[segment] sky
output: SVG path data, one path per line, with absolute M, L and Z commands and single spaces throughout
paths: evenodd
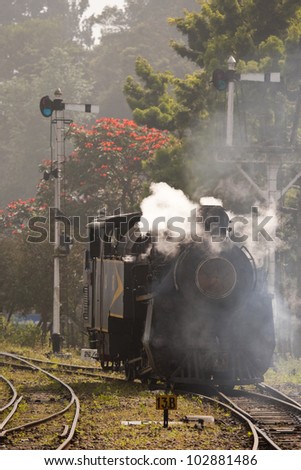
M 85 15 L 83 16 L 88 17 L 93 14 L 100 14 L 104 7 L 107 6 L 117 6 L 120 8 L 124 6 L 125 0 L 89 0 L 90 8 L 86 10 Z M 99 38 L 101 33 L 99 27 L 95 26 L 93 29 L 93 34 L 95 42 L 95 44 L 99 43 Z
M 94 13 L 99 14 L 105 6 L 112 6 L 117 5 L 120 9 L 124 4 L 124 0 L 89 0 L 90 8 L 87 13 L 91 14 Z

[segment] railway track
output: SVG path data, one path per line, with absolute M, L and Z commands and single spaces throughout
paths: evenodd
M 63 439 L 61 432 L 66 434 L 68 427 L 63 420 L 68 412 L 62 416 L 57 425 L 51 423 L 58 421 L 51 407 L 57 408 L 60 404 L 62 410 L 66 404 L 66 396 L 69 392 L 62 390 L 60 383 L 56 387 L 56 395 L 49 393 L 52 375 L 60 377 L 78 390 L 80 399 L 84 408 L 91 409 L 90 401 L 86 401 L 89 389 L 92 394 L 90 399 L 95 407 L 95 393 L 100 394 L 101 401 L 97 408 L 102 410 L 101 415 L 105 414 L 107 409 L 110 417 L 110 408 L 116 409 L 113 414 L 118 412 L 121 418 L 130 418 L 137 416 L 137 407 L 144 409 L 146 401 L 153 407 L 155 400 L 145 385 L 138 383 L 131 384 L 113 374 L 104 373 L 100 368 L 95 367 L 65 364 L 49 361 L 34 360 L 9 354 L 0 354 L 0 363 L 6 367 L 5 371 L 7 378 L 0 379 L 0 390 L 8 403 L 0 402 L 3 411 L 0 415 L 0 419 L 6 420 L 0 432 L 0 448 L 5 449 L 17 448 L 22 449 L 46 449 L 65 448 L 64 444 L 60 446 Z M 153 433 L 156 440 L 161 432 L 160 424 L 155 425 L 159 429 L 150 431 L 144 428 L 135 430 L 130 427 L 126 429 L 122 428 L 121 420 L 115 422 L 111 422 L 111 426 L 117 426 L 113 433 L 121 432 L 132 436 L 131 443 L 141 435 L 149 436 L 149 432 Z M 194 422 L 181 425 L 178 431 L 190 438 L 194 434 L 196 440 L 208 431 L 201 431 L 196 427 L 195 433 L 190 429 L 199 423 Z M 102 432 L 108 432 L 108 423 L 111 418 L 104 418 L 106 431 L 101 430 L 99 426 L 92 423 L 90 434 L 93 443 L 96 435 L 100 435 L 100 443 Z M 69 449 L 75 449 L 86 448 L 87 444 L 82 438 L 82 431 L 70 442 Z M 221 418 L 216 414 L 216 426 L 221 428 L 221 433 L 227 433 L 228 421 Z M 232 426 L 237 427 L 241 439 L 247 433 L 236 419 L 228 418 Z M 131 404 L 124 404 L 123 393 L 124 387 L 131 396 Z M 32 386 L 20 386 L 17 381 L 17 376 L 24 377 Z M 151 415 L 157 415 L 156 411 L 146 409 L 145 420 L 152 420 Z M 83 411 L 81 422 L 85 423 L 84 432 L 88 434 L 87 429 L 87 422 Z M 192 413 L 198 414 L 199 404 L 191 405 Z M 44 415 L 46 421 L 35 420 L 36 415 Z M 250 435 L 248 436 L 243 448 L 249 448 Z M 168 442 L 168 433 L 162 431 L 162 437 Z M 86 387 L 81 387 L 82 382 L 87 383 Z M 69 379 L 69 373 L 76 376 Z M 67 420 L 71 420 L 71 416 L 67 416 Z M 44 380 L 46 369 L 48 371 Z M 81 377 L 75 378 L 79 373 Z M 36 388 L 37 381 L 40 386 Z M 140 398 L 140 391 L 143 398 Z
M 261 393 L 253 391 L 241 390 L 234 390 L 230 397 L 220 392 L 217 394 L 221 399 L 250 420 L 254 425 L 259 437 L 259 449 L 292 450 L 301 450 L 301 405 L 284 394 L 264 384 L 260 384 Z
M 65 449 L 71 444 L 71 448 L 77 448 L 73 439 L 79 416 L 79 400 L 70 386 L 65 381 L 69 374 L 85 377 L 97 385 L 99 380 L 107 382 L 110 391 L 110 382 L 116 382 L 121 390 L 127 382 L 123 379 L 104 372 L 98 367 L 77 365 L 26 358 L 7 353 L 0 353 L 0 365 L 6 366 L 6 376 L 0 374 L 0 449 Z M 259 384 L 260 393 L 243 390 L 235 390 L 231 396 L 215 392 L 215 397 L 188 391 L 189 395 L 198 397 L 216 407 L 222 408 L 232 415 L 234 422 L 240 422 L 245 431 L 245 438 L 244 447 L 251 450 L 264 449 L 301 449 L 301 405 L 286 395 L 264 384 Z M 16 379 L 19 369 L 27 384 L 18 384 Z M 187 393 L 179 389 L 178 394 L 183 395 Z M 16 367 L 18 372 L 14 373 Z
M 2 376 L 0 377 L 2 385 L 5 389 L 6 403 L 2 404 L 0 411 L 0 449 L 64 449 L 68 447 L 74 435 L 79 416 L 80 407 L 78 398 L 71 387 L 59 378 L 25 359 L 12 354 L 0 352 L 0 357 L 8 361 L 6 365 L 10 368 L 17 365 L 23 367 L 23 383 L 17 385 L 12 383 L 12 379 Z M 18 386 L 23 394 L 19 396 Z
M 81 365 L 77 364 L 77 365 L 59 362 L 53 361 L 30 358 L 18 355 L 17 358 L 23 359 L 31 364 L 34 364 L 48 371 L 56 371 L 60 370 L 68 373 L 72 373 L 80 375 L 89 375 L 97 377 L 104 372 L 102 370 L 100 367 L 88 366 Z M 30 368 L 30 365 L 23 364 L 17 365 L 19 364 L 11 364 L 17 368 L 23 368 L 27 367 Z M 0 358 L 0 365 L 7 365 L 7 361 L 2 363 Z
M 239 410 L 234 407 L 230 406 L 222 401 L 216 399 L 203 394 L 193 393 L 193 395 L 201 397 L 201 399 L 206 401 L 227 411 L 231 413 L 233 417 L 240 421 L 244 425 L 246 430 L 245 432 L 248 437 L 250 444 L 250 450 L 258 450 L 259 446 L 259 442 L 260 437 L 257 431 L 256 427 L 253 423 L 251 419 L 248 418 L 245 414 L 240 412 Z
M 125 380 L 123 374 L 117 374 L 112 375 L 112 373 L 104 370 L 99 367 L 88 366 L 63 363 L 46 360 L 28 358 L 23 356 L 16 356 L 21 359 L 23 359 L 28 362 L 19 364 L 14 362 L 1 361 L 1 354 L 0 356 L 0 366 L 9 366 L 13 368 L 22 370 L 26 369 L 31 370 L 31 364 L 41 367 L 44 371 L 53 372 L 54 374 L 58 374 L 85 377 L 97 380 L 101 380 L 124 383 Z

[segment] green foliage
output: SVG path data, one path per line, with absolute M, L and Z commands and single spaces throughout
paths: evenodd
M 133 117 L 138 124 L 169 130 L 178 133 L 181 137 L 185 129 L 194 125 L 202 110 L 205 114 L 204 103 L 204 98 L 207 88 L 203 73 L 196 73 L 191 75 L 187 75 L 184 79 L 176 78 L 169 72 L 163 72 L 156 73 L 146 59 L 138 57 L 136 61 L 136 74 L 144 86 L 129 76 L 123 89 L 129 105 L 133 111 Z
M 129 87 L 133 93 L 132 102 L 129 96 L 129 103 L 131 108 L 135 108 L 139 106 L 146 107 L 152 105 L 158 105 L 160 101 L 160 96 L 166 92 L 167 85 L 169 82 L 169 74 L 161 73 L 154 73 L 154 71 L 150 65 L 146 60 L 139 56 L 136 61 L 136 74 L 143 80 L 145 84 L 146 90 L 143 89 L 131 79 L 129 81 Z
M 301 33 L 300 24 L 295 21 L 301 10 L 296 2 L 290 1 L 284 3 L 273 0 L 263 4 L 256 1 L 213 0 L 199 2 L 200 12 L 186 10 L 183 17 L 169 18 L 169 23 L 175 26 L 187 39 L 187 43 L 172 41 L 171 45 L 179 55 L 191 60 L 197 67 L 201 67 L 202 71 L 196 71 L 182 78 L 176 78 L 171 73 L 155 72 L 147 60 L 138 57 L 136 63 L 136 73 L 138 80 L 128 77 L 124 90 L 129 105 L 133 111 L 133 116 L 136 121 L 143 124 L 150 124 L 173 131 L 183 136 L 186 129 L 194 129 L 199 122 L 207 133 L 206 119 L 218 111 L 222 102 L 225 106 L 225 95 L 218 97 L 210 82 L 214 68 L 227 68 L 227 59 L 232 53 L 236 58 L 238 72 L 256 71 L 260 72 L 283 71 L 289 67 L 289 74 L 295 77 L 295 84 L 301 65 L 301 53 L 298 61 L 293 62 L 292 58 L 297 54 L 299 37 Z M 284 110 L 285 100 L 276 88 L 268 85 L 261 85 L 262 93 L 258 90 L 254 93 L 254 85 L 241 84 L 240 88 L 244 87 L 242 99 L 251 104 L 247 119 L 248 135 L 244 137 L 254 142 L 262 142 L 263 134 L 266 140 L 279 142 L 285 137 L 281 127 L 284 123 Z M 270 111 L 271 119 L 260 111 L 263 101 L 261 94 L 265 95 L 265 108 Z
M 177 106 L 176 102 L 167 92 L 167 88 L 171 81 L 171 74 L 167 73 L 155 73 L 151 66 L 144 58 L 138 57 L 136 61 L 136 73 L 145 84 L 144 88 L 131 77 L 128 77 L 124 90 L 127 97 L 127 101 L 133 112 L 133 117 L 138 124 L 160 129 L 175 130 L 174 113 Z
M 165 182 L 171 186 L 177 188 L 187 188 L 188 186 L 187 175 L 188 177 L 187 164 L 182 149 L 182 145 L 179 143 L 172 146 L 160 148 L 156 153 L 156 158 L 145 162 L 143 168 L 150 177 L 152 182 Z
M 258 0 L 246 0 L 242 1 L 232 0 L 223 1 L 219 0 L 200 1 L 200 12 L 187 12 L 183 18 L 172 18 L 170 23 L 175 25 L 187 38 L 187 46 L 173 42 L 173 47 L 183 56 L 204 67 L 210 72 L 219 64 L 224 64 L 231 53 L 241 60 L 248 61 L 252 59 L 259 60 L 267 56 L 275 59 L 284 52 L 283 44 L 287 37 L 287 33 L 295 15 L 299 13 L 300 5 L 295 0 L 290 0 L 283 2 L 276 0 L 269 0 L 265 2 Z M 271 37 L 277 37 L 277 42 L 273 44 Z
M 18 346 L 34 348 L 38 347 L 41 343 L 42 339 L 42 332 L 41 328 L 32 322 L 20 323 L 13 322 L 7 323 L 4 321 L 0 321 L 0 343 L 4 343 Z
M 202 87 L 198 90 L 201 97 L 204 88 L 204 81 L 210 82 L 213 70 L 217 68 L 227 69 L 227 60 L 230 55 L 234 55 L 237 60 L 237 72 L 262 72 L 281 71 L 287 85 L 291 88 L 296 89 L 301 69 L 301 54 L 299 46 L 299 39 L 301 35 L 300 21 L 301 8 L 297 2 L 292 0 L 284 2 L 273 0 L 266 2 L 253 1 L 248 0 L 239 2 L 235 0 L 224 1 L 214 0 L 209 2 L 200 1 L 200 12 L 194 12 L 186 11 L 184 17 L 170 19 L 170 23 L 176 26 L 187 39 L 187 44 L 173 41 L 172 46 L 181 56 L 189 59 L 197 65 L 203 68 L 205 80 L 201 83 Z M 292 119 L 290 110 L 286 117 L 286 98 L 283 93 L 284 89 L 266 84 L 260 86 L 246 83 L 241 83 L 235 87 L 238 91 L 238 106 L 249 109 L 246 119 L 247 134 L 245 140 L 255 143 L 265 143 L 284 144 L 286 138 L 284 127 Z M 222 98 L 218 98 L 211 92 L 203 95 L 203 104 L 200 99 L 197 103 L 200 112 L 206 108 L 212 116 L 217 110 Z M 195 101 L 187 99 L 188 103 L 197 105 Z
M 300 21 L 301 9 L 298 2 L 291 0 L 280 2 L 276 0 L 261 2 L 254 0 L 239 1 L 235 0 L 222 0 L 201 1 L 191 9 L 185 9 L 183 17 L 169 18 L 169 23 L 177 28 L 186 38 L 186 42 L 172 41 L 171 45 L 179 55 L 190 60 L 198 69 L 183 78 L 177 78 L 169 72 L 156 72 L 147 60 L 138 57 L 136 64 L 137 81 L 132 77 L 128 77 L 124 89 L 128 103 L 133 111 L 134 120 L 142 124 L 149 124 L 168 129 L 183 138 L 187 134 L 195 134 L 194 140 L 198 142 L 186 158 L 186 166 L 199 168 L 199 180 L 195 180 L 195 187 L 208 187 L 208 182 L 216 186 L 221 175 L 209 156 L 213 146 L 222 146 L 225 142 L 225 116 L 223 125 L 220 121 L 220 115 L 225 114 L 226 100 L 226 93 L 216 92 L 211 83 L 213 69 L 219 68 L 226 69 L 228 57 L 232 54 L 237 58 L 237 72 L 271 72 L 280 71 L 291 89 L 296 89 L 301 70 L 301 53 L 299 47 L 299 39 L 301 35 Z M 236 84 L 235 129 L 240 129 L 234 136 L 236 145 L 286 145 L 288 138 L 286 126 L 291 125 L 293 106 L 288 106 L 283 86 L 277 84 L 240 82 Z M 203 169 L 194 163 L 197 159 L 202 163 Z M 196 147 L 198 156 L 194 155 Z

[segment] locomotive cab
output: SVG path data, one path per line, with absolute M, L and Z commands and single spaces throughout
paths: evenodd
M 141 339 L 146 316 L 146 305 L 144 301 L 147 297 L 149 290 L 149 265 L 143 256 L 148 239 L 142 237 L 137 226 L 140 219 L 141 213 L 122 214 L 98 218 L 88 225 L 89 241 L 85 258 L 84 314 L 84 322 L 89 334 L 90 347 L 98 350 L 98 355 L 103 367 L 119 366 L 121 362 L 141 355 Z

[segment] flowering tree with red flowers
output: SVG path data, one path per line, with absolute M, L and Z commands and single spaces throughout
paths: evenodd
M 179 145 L 177 139 L 167 132 L 144 126 L 138 126 L 135 122 L 125 119 L 101 118 L 91 127 L 71 123 L 67 136 L 74 142 L 74 149 L 70 155 L 66 157 L 63 167 L 64 182 L 61 195 L 62 210 L 67 216 L 78 215 L 85 216 L 90 215 L 95 216 L 98 210 L 105 208 L 111 211 L 120 207 L 122 211 L 137 210 L 150 181 L 149 170 L 156 160 L 156 153 Z M 1 228 L 14 234 L 24 232 L 30 217 L 37 216 L 43 216 L 48 217 L 48 209 L 54 206 L 54 179 L 46 180 L 42 179 L 38 185 L 36 197 L 25 200 L 12 201 L 0 215 Z M 51 160 L 44 160 L 40 166 L 41 173 L 51 170 Z
M 0 232 L 3 234 L 10 234 L 15 235 L 24 233 L 28 223 L 28 221 L 31 217 L 45 215 L 43 216 L 47 216 L 48 205 L 37 198 L 28 198 L 30 199 L 23 200 L 19 199 L 8 204 L 5 210 L 0 210 Z
M 107 208 L 109 212 L 120 207 L 122 211 L 137 210 L 152 178 L 150 174 L 160 152 L 169 152 L 180 143 L 167 132 L 144 126 L 139 126 L 132 121 L 108 118 L 99 119 L 92 127 L 71 124 L 67 135 L 74 143 L 74 151 L 67 157 L 62 169 L 63 175 L 61 201 L 62 212 L 67 216 L 80 215 L 84 226 L 88 215 L 95 216 L 100 209 Z M 0 303 L 10 314 L 17 311 L 26 313 L 33 309 L 41 313 L 43 324 L 52 319 L 52 305 L 53 247 L 48 243 L 28 243 L 27 237 L 29 233 L 28 222 L 31 217 L 43 217 L 49 221 L 49 208 L 54 207 L 54 177 L 45 180 L 43 177 L 37 187 L 36 197 L 30 199 L 13 201 L 0 214 L 0 247 L 8 253 L 6 258 L 0 255 L 0 268 L 3 264 L 2 286 L 5 286 L 0 295 Z M 72 285 L 68 282 L 68 292 L 62 291 L 62 318 L 69 318 L 69 312 L 76 311 L 81 299 L 82 247 L 78 243 L 71 251 L 70 255 L 62 261 L 62 270 L 66 271 L 63 277 L 62 287 L 68 276 L 72 281 Z M 48 160 L 40 165 L 41 173 L 55 169 L 55 163 Z M 7 274 L 10 265 L 11 275 Z
M 167 132 L 144 126 L 139 126 L 132 121 L 125 119 L 103 118 L 96 121 L 95 125 L 90 128 L 86 126 L 71 124 L 68 134 L 75 144 L 74 150 L 66 161 L 64 169 L 66 183 L 62 195 L 70 214 L 83 214 L 96 215 L 97 211 L 105 207 L 110 211 L 119 207 L 124 211 L 137 209 L 149 180 L 146 169 L 147 163 L 155 159 L 156 150 L 172 146 L 176 139 Z M 37 195 L 40 199 L 49 202 L 49 183 L 42 181 Z M 49 168 L 49 161 L 41 167 L 42 171 Z

